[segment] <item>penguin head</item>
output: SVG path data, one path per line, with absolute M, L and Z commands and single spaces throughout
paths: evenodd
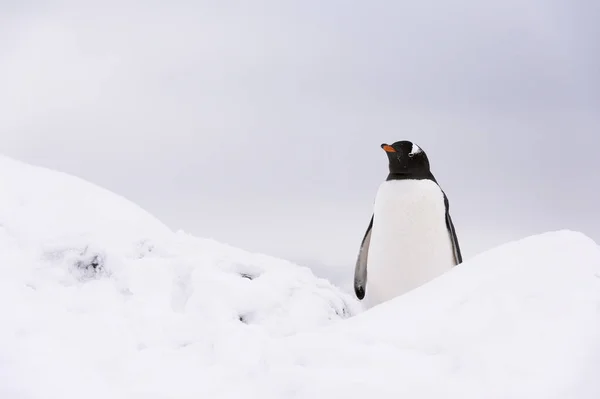
M 430 166 L 428 158 L 425 152 L 417 145 L 409 141 L 399 141 L 389 145 L 384 143 L 380 146 L 386 153 L 388 157 L 390 173 L 394 174 L 407 175 L 425 172 L 429 172 Z

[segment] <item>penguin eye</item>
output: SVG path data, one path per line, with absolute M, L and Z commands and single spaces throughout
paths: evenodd
M 415 154 L 411 153 L 409 153 L 408 156 L 409 158 L 413 158 Z

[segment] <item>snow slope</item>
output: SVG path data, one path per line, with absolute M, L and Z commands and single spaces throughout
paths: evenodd
M 364 312 L 353 298 L 311 273 L 309 269 L 263 255 L 250 253 L 215 242 L 172 231 L 135 205 L 107 191 L 73 177 L 0 157 L 0 399 L 97 398 L 408 398 L 600 398 L 600 247 L 582 234 L 568 231 L 552 232 L 506 244 L 470 260 L 441 277 L 401 297 Z

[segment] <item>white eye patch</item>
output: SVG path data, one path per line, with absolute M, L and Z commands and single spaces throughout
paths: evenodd
M 418 153 L 422 152 L 422 151 L 419 146 L 413 143 L 412 146 L 411 153 L 410 151 L 409 155 L 412 156 Z

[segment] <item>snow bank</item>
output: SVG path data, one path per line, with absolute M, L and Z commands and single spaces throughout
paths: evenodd
M 304 354 L 307 368 L 337 367 L 339 372 L 343 371 L 346 388 L 356 397 L 367 395 L 374 388 L 378 393 L 372 397 L 455 398 L 600 398 L 600 249 L 593 241 L 579 233 L 561 231 L 544 234 L 501 246 L 470 260 L 451 272 L 401 297 L 365 312 L 340 325 L 310 335 L 300 334 L 292 339 Z M 311 381 L 318 381 L 332 391 L 336 382 L 322 381 L 322 375 L 310 375 Z
M 162 381 L 161 373 L 185 373 L 184 369 L 164 369 L 167 358 L 150 365 L 144 358 L 155 355 L 161 358 L 184 354 L 183 360 L 195 364 L 193 383 L 200 388 L 213 386 L 218 382 L 210 375 L 218 372 L 224 359 L 237 356 L 234 347 L 242 353 L 258 349 L 256 342 L 343 320 L 359 311 L 358 303 L 325 280 L 316 278 L 307 268 L 260 254 L 253 254 L 212 241 L 192 237 L 182 232 L 174 233 L 146 212 L 123 198 L 75 177 L 0 157 L 0 326 L 0 399 L 96 396 L 103 397 L 136 396 L 136 380 L 139 376 L 141 393 L 145 391 L 146 379 Z M 199 391 L 182 388 L 186 395 Z M 168 383 L 165 393 L 172 389 Z M 150 370 L 157 367 L 157 375 Z
M 590 239 L 576 232 L 553 232 L 510 243 L 483 254 L 406 295 L 362 313 L 356 301 L 306 269 L 265 255 L 253 254 L 209 240 L 173 232 L 137 206 L 117 196 L 73 177 L 0 157 L 0 399 L 75 398 L 361 398 L 600 398 L 600 248 Z

